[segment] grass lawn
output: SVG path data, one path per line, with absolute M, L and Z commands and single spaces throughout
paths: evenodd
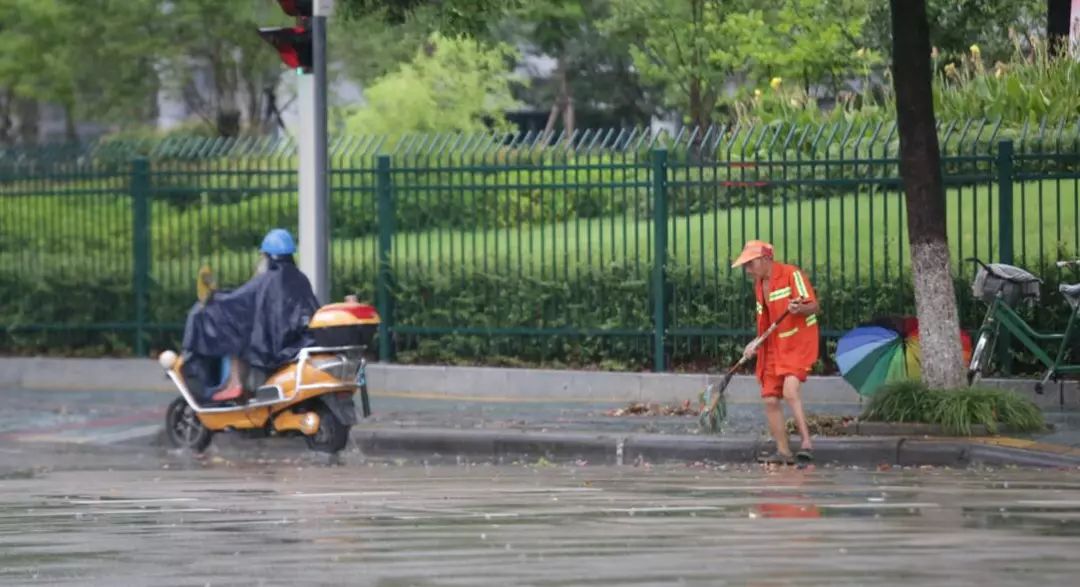
M 762 237 L 776 244 L 779 258 L 850 280 L 892 278 L 909 265 L 903 197 L 893 191 L 825 199 L 791 201 L 769 206 L 757 206 L 670 217 L 668 225 L 669 253 L 674 263 L 705 275 L 723 274 L 745 240 Z M 539 225 L 523 224 L 506 228 L 442 229 L 394 234 L 393 261 L 398 269 L 429 268 L 452 274 L 483 271 L 551 279 L 572 278 L 578 271 L 620 263 L 639 268 L 643 277 L 653 253 L 653 222 L 630 213 L 623 216 L 583 219 Z M 111 239 L 126 240 L 128 218 L 115 202 L 91 200 L 82 206 L 50 207 L 50 214 L 62 215 L 27 225 L 25 205 L 18 206 L 21 225 L 12 224 L 14 215 L 0 225 L 4 231 L 25 231 L 28 225 L 35 238 L 29 251 L 0 250 L 0 263 L 26 268 L 62 266 L 70 271 L 99 271 L 130 266 L 130 248 L 126 242 L 94 253 L 88 248 L 78 255 L 60 252 L 84 242 L 92 246 Z M 1014 252 L 1034 265 L 1042 254 L 1047 260 L 1057 260 L 1059 246 L 1080 257 L 1080 218 L 1078 181 L 1047 181 L 1014 185 Z M 955 260 L 975 255 L 985 259 L 997 259 L 998 211 L 996 187 L 980 186 L 949 189 L 947 196 L 947 229 Z M 152 272 L 158 284 L 192 283 L 201 256 L 213 266 L 224 284 L 246 280 L 253 268 L 255 242 L 250 251 L 217 251 L 206 256 L 207 246 L 179 229 L 170 233 L 169 249 L 192 251 L 187 259 L 166 259 L 155 253 Z M 374 276 L 377 236 L 333 240 L 332 255 L 336 271 Z M 94 225 L 95 211 L 86 206 L 101 206 L 107 213 L 105 225 Z M 0 199 L 0 210 L 17 205 L 22 198 Z

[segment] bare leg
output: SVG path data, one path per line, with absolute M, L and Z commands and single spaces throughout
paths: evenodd
M 792 453 L 790 448 L 780 399 L 775 397 L 764 398 L 766 416 L 770 432 L 776 444 L 778 453 L 789 457 Z
M 242 362 L 237 357 L 230 357 L 230 372 L 225 387 L 230 388 L 236 386 L 240 386 L 242 381 L 241 375 L 241 371 L 243 367 Z
M 793 414 L 797 428 L 801 438 L 801 448 L 808 450 L 812 449 L 812 444 L 801 400 L 800 387 L 801 383 L 797 377 L 793 376 L 788 376 L 784 378 L 783 389 L 783 395 Z

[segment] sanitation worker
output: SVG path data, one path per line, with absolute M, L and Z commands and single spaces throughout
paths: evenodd
M 770 433 L 776 444 L 776 453 L 763 460 L 771 464 L 792 464 L 796 461 L 808 462 L 813 460 L 812 445 L 800 396 L 800 384 L 805 382 L 812 366 L 819 357 L 819 330 L 817 316 L 819 306 L 813 288 L 803 272 L 798 267 L 774 261 L 774 248 L 767 242 L 751 239 L 731 267 L 743 267 L 753 281 L 756 300 L 757 330 L 759 337 L 776 320 L 788 312 L 773 333 L 757 345 L 748 345 L 744 351 L 746 358 L 757 354 L 756 376 L 760 386 Z M 792 411 L 801 439 L 801 448 L 794 456 L 790 448 L 780 398 L 785 400 Z

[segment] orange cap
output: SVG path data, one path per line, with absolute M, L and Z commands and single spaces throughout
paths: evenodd
M 737 268 L 755 259 L 765 257 L 763 258 L 773 259 L 773 249 L 772 245 L 764 241 L 756 240 L 752 240 L 747 242 L 742 252 L 734 262 L 731 268 Z

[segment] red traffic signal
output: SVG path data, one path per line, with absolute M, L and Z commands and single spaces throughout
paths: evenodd
M 313 63 L 312 54 L 312 39 L 310 30 L 302 26 L 294 27 L 272 27 L 259 29 L 260 36 L 271 44 L 278 52 L 283 62 L 292 69 L 300 68 L 310 69 Z M 284 6 L 292 0 L 278 0 Z
M 287 15 L 297 17 L 308 17 L 312 16 L 312 0 L 277 0 L 279 5 Z

